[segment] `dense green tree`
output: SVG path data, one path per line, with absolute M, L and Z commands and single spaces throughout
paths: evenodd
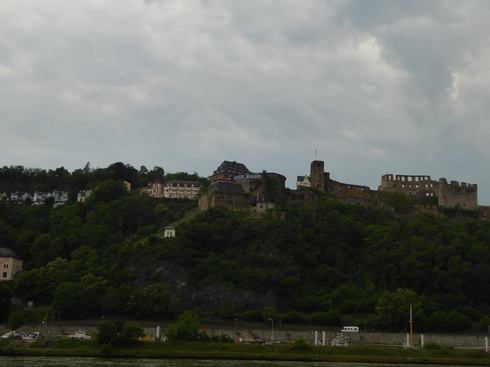
M 180 310 L 180 306 L 177 300 L 171 296 L 167 285 L 162 283 L 147 286 L 134 291 L 130 298 L 128 303 L 129 311 L 136 316 L 146 318 L 151 317 L 170 318 L 176 315 Z
M 85 307 L 86 303 L 81 291 L 81 287 L 79 284 L 72 282 L 63 282 L 57 287 L 54 295 L 54 299 L 52 305 L 53 310 L 60 311 L 64 318 L 77 318 L 81 319 L 85 317 Z
M 140 338 L 144 337 L 144 331 L 141 327 L 134 323 L 128 324 L 120 323 L 116 323 L 108 321 L 100 323 L 97 327 L 96 337 L 97 343 L 102 345 L 109 344 L 121 347 L 122 346 L 129 346 L 133 345 L 138 342 Z
M 12 291 L 9 285 L 4 282 L 0 282 L 0 322 L 5 322 L 8 318 L 11 309 L 11 305 Z
M 420 312 L 422 305 L 417 294 L 413 290 L 407 289 L 398 289 L 394 292 L 384 291 L 381 295 L 376 306 L 376 312 L 380 321 L 392 330 L 398 330 L 402 325 L 407 324 L 410 318 L 410 307 L 412 307 L 412 314 Z
M 183 219 L 191 209 L 196 207 L 196 201 L 155 198 L 126 189 L 122 181 L 132 182 L 132 188 L 143 187 L 154 180 L 189 179 L 206 182 L 196 174 L 165 174 L 163 168 L 140 169 L 118 162 L 106 169 L 85 167 L 70 174 L 62 167 L 55 170 L 30 169 L 18 166 L 0 168 L 0 192 L 66 189 L 70 191 L 70 202 L 63 207 L 16 205 L 0 200 L 0 241 L 3 247 L 12 248 L 24 261 L 24 272 L 14 283 L 13 294 L 25 302 L 32 300 L 37 305 L 61 304 L 65 293 L 65 317 L 73 309 L 73 314 L 127 314 L 140 317 L 165 313 L 164 308 L 155 310 L 142 302 L 144 288 L 133 290 L 139 285 L 155 285 L 185 277 L 186 286 L 193 290 L 220 288 L 226 296 L 212 300 L 182 300 L 186 307 L 204 307 L 206 311 L 217 310 L 223 316 L 263 307 L 258 300 L 272 295 L 280 312 L 321 313 L 337 310 L 342 314 L 371 314 L 382 309 L 389 310 L 387 299 L 398 298 L 399 289 L 412 289 L 425 308 L 414 309 L 419 327 L 428 329 L 442 316 L 457 325 L 457 321 L 478 323 L 482 316 L 490 313 L 490 290 L 485 277 L 490 271 L 490 223 L 460 210 L 441 211 L 441 215 L 414 213 L 411 198 L 390 194 L 385 209 L 369 209 L 347 204 L 318 192 L 318 203 L 285 206 L 284 193 L 271 181 L 265 185 L 269 196 L 278 199 L 280 214 L 268 213 L 259 219 L 242 212 L 214 208 Z M 400 330 L 407 320 L 387 312 L 392 316 L 378 318 L 378 324 L 386 328 Z M 66 305 L 76 290 L 87 301 L 82 310 Z M 170 239 L 161 238 L 161 228 L 168 225 L 178 226 L 178 237 Z M 74 203 L 77 191 L 94 188 L 94 194 L 85 203 Z M 158 306 L 176 298 L 170 287 L 162 293 L 163 302 L 156 302 Z M 159 271 L 163 265 L 170 269 L 178 269 L 175 276 Z M 238 303 L 231 302 L 234 296 L 251 295 Z M 261 321 L 261 310 L 248 312 Z M 234 304 L 233 313 L 224 305 Z
M 194 341 L 198 340 L 201 335 L 200 328 L 200 323 L 199 318 L 197 313 L 190 311 L 184 311 L 184 313 L 180 315 L 176 323 L 171 326 L 166 333 L 166 337 L 171 341 Z
M 116 338 L 119 331 L 120 331 L 118 327 L 115 323 L 107 321 L 101 323 L 97 326 L 96 337 L 97 343 L 103 345 L 112 343 L 115 338 Z
M 102 345 L 109 344 L 120 347 L 131 346 L 139 342 L 140 339 L 144 337 L 144 330 L 138 325 L 134 323 L 128 324 L 120 323 L 116 323 L 108 321 L 100 323 L 97 327 L 96 337 L 97 343 Z

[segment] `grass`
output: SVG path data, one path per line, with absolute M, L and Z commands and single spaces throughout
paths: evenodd
M 18 341 L 0 342 L 0 354 L 35 356 L 119 357 L 132 358 L 176 358 L 268 360 L 303 361 L 356 362 L 389 363 L 449 364 L 454 365 L 467 365 L 490 366 L 490 355 L 480 350 L 424 349 L 419 350 L 396 348 L 359 346 L 339 347 L 318 347 L 312 346 L 306 349 L 294 349 L 293 344 L 263 345 L 265 344 L 181 342 L 143 342 L 131 348 L 119 348 L 108 345 L 102 346 L 93 341 L 59 339 L 56 343 L 44 344 L 44 340 L 28 344 Z

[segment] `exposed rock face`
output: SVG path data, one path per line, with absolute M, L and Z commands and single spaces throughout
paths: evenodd
M 180 299 L 184 308 L 191 309 L 195 307 L 199 307 L 204 311 L 213 311 L 218 309 L 223 301 L 229 301 L 236 312 L 254 309 L 261 309 L 268 306 L 276 306 L 276 295 L 271 291 L 262 295 L 250 290 L 233 290 L 217 282 L 198 285 L 189 283 L 186 269 L 183 267 L 169 261 L 163 260 L 158 260 L 151 264 L 143 265 L 140 263 L 134 263 L 127 268 L 127 271 L 134 276 L 133 286 L 138 288 L 157 283 L 164 283 L 169 286 L 172 294 Z

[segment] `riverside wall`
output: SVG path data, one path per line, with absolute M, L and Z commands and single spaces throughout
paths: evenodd
M 397 346 L 402 347 L 409 341 L 406 333 L 371 332 L 343 333 L 336 331 L 327 331 L 320 328 L 303 331 L 289 330 L 283 327 L 279 329 L 245 329 L 240 327 L 236 329 L 218 328 L 206 328 L 208 335 L 227 335 L 234 339 L 239 338 L 245 342 L 270 342 L 272 335 L 275 342 L 283 343 L 292 341 L 298 338 L 304 338 L 314 343 L 316 338 L 318 344 L 331 345 L 332 340 L 343 336 L 349 338 L 349 345 Z M 490 337 L 486 334 L 456 334 L 414 333 L 412 342 L 414 347 L 429 343 L 452 346 L 456 348 L 485 348 L 485 337 Z M 96 334 L 96 326 L 65 326 L 61 325 L 35 326 L 25 326 L 17 330 L 27 333 L 38 331 L 45 336 L 50 337 L 75 334 L 80 329 L 93 336 Z M 144 326 L 145 335 L 152 337 L 157 336 L 157 322 L 154 326 Z M 164 336 L 168 325 L 160 325 L 160 336 Z M 0 325 L 0 336 L 8 331 L 6 325 Z

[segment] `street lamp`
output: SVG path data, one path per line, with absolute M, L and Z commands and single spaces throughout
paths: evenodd
M 273 319 L 269 317 L 269 319 L 271 322 L 271 341 L 273 344 L 274 340 L 274 323 Z

